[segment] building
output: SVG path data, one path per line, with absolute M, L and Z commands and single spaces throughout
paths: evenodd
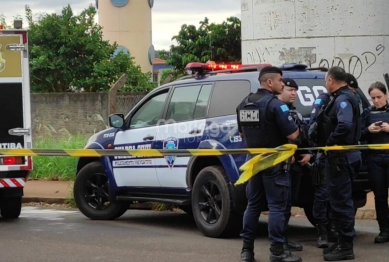
M 270 63 L 276 65 L 293 62 L 306 64 L 310 67 L 323 67 L 340 66 L 356 77 L 362 90 L 366 93 L 370 84 L 376 81 L 384 82 L 383 73 L 389 73 L 389 17 L 387 13 L 389 6 L 389 0 L 351 0 L 333 1 L 311 0 L 287 1 L 265 0 L 260 1 L 248 0 L 241 0 L 242 42 L 242 63 L 246 64 L 257 63 Z
M 143 72 L 153 72 L 152 66 L 154 61 L 155 53 L 152 43 L 152 8 L 155 0 L 96 0 L 96 6 L 98 10 L 98 22 L 103 28 L 103 39 L 108 40 L 112 43 L 116 41 L 119 46 L 115 53 L 122 51 L 129 54 L 134 58 L 136 63 L 141 66 Z
M 171 69 L 174 67 L 166 64 L 166 61 L 157 57 L 156 57 L 154 61 L 153 68 L 153 82 L 155 82 L 159 83 L 161 75 L 160 73 L 164 70 L 167 69 Z

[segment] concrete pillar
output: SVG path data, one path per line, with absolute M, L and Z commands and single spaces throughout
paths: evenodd
M 357 78 L 362 90 L 366 93 L 370 84 L 376 81 L 384 82 L 383 73 L 389 73 L 389 0 L 350 0 L 334 1 L 312 0 L 241 0 L 242 34 L 242 62 L 246 64 L 267 62 L 276 65 L 290 62 L 303 63 L 313 67 L 330 67 L 334 65 L 341 66 L 348 72 L 352 73 Z
M 109 40 L 112 44 L 115 40 L 120 47 L 119 51 L 127 49 L 131 56 L 135 58 L 136 63 L 141 66 L 143 72 L 152 72 L 152 63 L 154 59 L 154 48 L 152 45 L 152 20 L 151 11 L 154 0 L 97 0 L 98 14 L 98 22 L 103 28 L 103 36 L 104 40 Z

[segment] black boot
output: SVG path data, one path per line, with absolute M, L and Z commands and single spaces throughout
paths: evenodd
M 327 249 L 333 249 L 329 252 L 324 254 L 324 260 L 327 261 L 333 261 L 350 260 L 355 259 L 355 256 L 353 250 L 353 243 L 351 242 L 340 241 L 329 248 Z
M 284 248 L 284 250 L 288 250 L 293 252 L 294 251 L 301 251 L 303 250 L 303 246 L 299 243 L 294 241 L 291 241 L 286 238 L 283 246 Z
M 255 260 L 254 258 L 254 254 L 253 250 L 246 249 L 242 249 L 241 256 L 241 262 L 254 262 Z
M 241 262 L 253 262 L 255 261 L 254 256 L 254 251 L 253 253 L 254 247 L 254 243 L 255 242 L 251 241 L 244 240 L 241 254 Z
M 337 242 L 338 240 L 339 234 L 335 223 L 334 222 L 330 222 L 329 224 L 328 222 L 327 234 L 328 232 L 328 241 L 331 242 Z
M 382 243 L 389 242 L 389 228 L 382 228 L 381 230 L 380 228 L 380 232 L 379 234 L 375 239 L 374 243 Z
M 327 226 L 324 224 L 319 224 L 315 226 L 317 227 L 316 228 L 318 233 L 317 242 L 317 247 L 320 248 L 326 248 L 328 247 L 328 243 Z
M 289 252 L 284 249 L 283 244 L 284 243 L 272 243 L 270 250 L 271 251 L 270 258 L 270 262 L 302 262 L 302 260 L 300 257 L 293 255 Z

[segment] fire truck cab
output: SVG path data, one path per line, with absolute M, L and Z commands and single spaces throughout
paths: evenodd
M 27 179 L 32 169 L 32 157 L 22 156 L 13 156 L 8 154 L 4 149 L 20 149 L 32 147 L 31 124 L 30 85 L 28 45 L 28 33 L 26 29 L 21 29 L 21 21 L 15 21 L 14 29 L 5 29 L 0 24 L 0 128 L 0 149 L 3 150 L 0 154 L 0 213 L 3 218 L 18 218 L 21 212 L 23 191 Z

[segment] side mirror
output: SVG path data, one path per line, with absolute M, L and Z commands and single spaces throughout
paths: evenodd
M 118 128 L 122 128 L 124 124 L 124 115 L 122 114 L 113 114 L 109 116 L 109 123 L 110 127 Z

